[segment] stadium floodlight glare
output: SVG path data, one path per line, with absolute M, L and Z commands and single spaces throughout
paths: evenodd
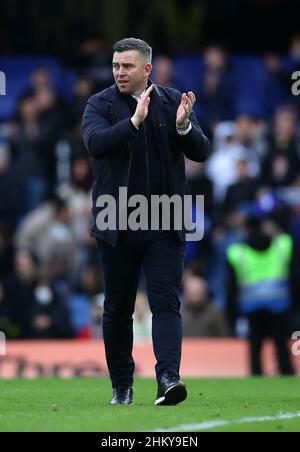
M 6 95 L 6 77 L 4 72 L 0 71 L 0 95 Z

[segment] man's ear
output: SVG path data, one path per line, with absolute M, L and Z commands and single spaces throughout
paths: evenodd
M 149 77 L 152 71 L 153 66 L 149 63 L 147 63 L 144 68 L 145 74 L 148 78 Z

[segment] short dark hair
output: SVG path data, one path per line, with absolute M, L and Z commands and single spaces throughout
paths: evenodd
M 131 50 L 136 50 L 143 56 L 147 63 L 151 63 L 152 59 L 152 49 L 149 44 L 142 40 L 134 38 L 125 38 L 115 43 L 113 47 L 114 52 L 123 52 Z

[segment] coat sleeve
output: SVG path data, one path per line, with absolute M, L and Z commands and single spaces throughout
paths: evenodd
M 210 144 L 208 138 L 204 134 L 202 130 L 196 117 L 193 111 L 189 118 L 192 124 L 192 128 L 190 132 L 186 135 L 178 135 L 179 145 L 186 157 L 193 161 L 200 162 L 204 162 L 209 157 L 210 151 Z M 176 108 L 178 108 L 181 102 L 181 93 L 176 90 L 172 90 L 173 94 L 173 98 L 176 104 Z
M 193 111 L 190 118 L 192 125 L 192 129 L 188 134 L 183 136 L 178 134 L 178 138 L 180 143 L 181 148 L 186 157 L 193 161 L 200 162 L 206 161 L 209 156 L 210 152 L 210 144 L 208 138 L 204 135 Z
M 88 102 L 83 116 L 82 127 L 83 139 L 87 149 L 93 158 L 98 159 L 104 157 L 113 152 L 119 151 L 130 140 L 136 136 L 137 132 L 129 117 L 113 125 L 112 126 L 105 115 L 101 110 L 99 103 L 99 99 L 94 95 Z

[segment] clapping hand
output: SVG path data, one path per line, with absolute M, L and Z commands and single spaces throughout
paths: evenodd
M 178 128 L 182 128 L 186 124 L 193 109 L 193 107 L 196 101 L 196 98 L 193 92 L 189 92 L 188 94 L 184 93 L 183 93 L 180 106 L 179 107 L 177 111 L 176 124 Z
M 141 123 L 143 123 L 148 115 L 149 107 L 151 99 L 150 100 L 150 95 L 154 88 L 154 87 L 153 83 L 145 92 L 141 97 L 141 98 L 138 103 L 135 113 L 131 119 L 135 127 L 137 128 L 139 127 Z

